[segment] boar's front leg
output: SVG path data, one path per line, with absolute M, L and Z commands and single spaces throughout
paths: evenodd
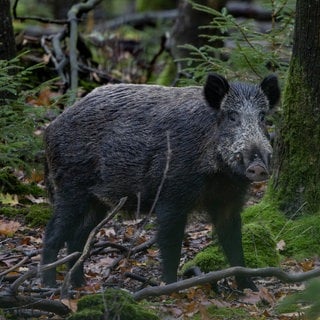
M 231 266 L 245 266 L 244 256 L 242 243 L 241 222 L 240 210 L 238 206 L 236 207 L 229 203 L 229 204 L 220 205 L 220 208 L 215 208 L 215 213 L 212 212 L 213 220 L 216 230 L 218 237 L 219 242 L 222 247 L 226 257 L 228 261 Z M 237 276 L 236 281 L 239 289 L 249 288 L 255 291 L 258 290 L 251 278 L 244 276 Z
M 171 283 L 177 281 L 177 271 L 179 264 L 180 260 L 181 250 L 184 233 L 187 217 L 182 211 L 174 209 L 169 206 L 157 205 L 156 211 L 157 215 L 158 227 L 157 241 L 160 249 L 161 258 L 162 262 L 162 268 L 163 280 L 167 283 Z

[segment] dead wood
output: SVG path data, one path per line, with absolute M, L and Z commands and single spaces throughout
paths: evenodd
M 217 281 L 227 277 L 244 275 L 252 277 L 275 277 L 284 282 L 289 283 L 301 282 L 320 276 L 320 267 L 307 272 L 291 273 L 286 272 L 279 268 L 270 267 L 254 269 L 242 267 L 232 267 L 224 270 L 215 271 L 188 279 L 162 286 L 145 288 L 135 293 L 133 296 L 135 300 L 139 300 L 153 296 L 169 295 L 172 293 L 192 287 L 217 282 Z
M 0 308 L 14 308 L 35 309 L 54 313 L 61 316 L 66 315 L 72 311 L 65 305 L 59 301 L 46 299 L 23 295 L 18 294 L 18 290 L 21 284 L 27 280 L 34 277 L 42 271 L 50 269 L 62 264 L 77 257 L 81 253 L 75 252 L 71 254 L 50 264 L 40 266 L 29 271 L 24 274 L 11 284 L 10 287 L 4 290 L 0 294 Z M 25 259 L 21 260 L 25 262 Z M 16 266 L 21 264 L 18 263 Z

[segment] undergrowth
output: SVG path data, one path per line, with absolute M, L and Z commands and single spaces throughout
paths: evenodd
M 16 170 L 22 170 L 28 173 L 34 167 L 35 163 L 42 163 L 41 158 L 42 139 L 41 132 L 45 122 L 45 113 L 47 110 L 46 106 L 33 105 L 30 101 L 37 96 L 42 89 L 51 86 L 54 80 L 50 80 L 39 85 L 33 78 L 33 74 L 44 65 L 38 64 L 27 67 L 23 66 L 21 62 L 21 55 L 9 61 L 5 60 L 0 60 L 0 96 L 1 100 L 0 117 L 0 185 L 2 186 L 0 192 L 12 192 L 15 190 L 3 190 L 11 187 L 14 177 L 10 174 Z M 55 100 L 50 107 L 55 108 Z
M 203 82 L 208 72 L 217 72 L 225 75 L 228 79 L 237 80 L 253 81 L 260 80 L 266 75 L 272 73 L 277 73 L 282 80 L 287 72 L 291 53 L 291 46 L 294 21 L 294 9 L 288 4 L 289 0 L 282 0 L 278 1 L 270 1 L 270 7 L 272 19 L 270 26 L 259 25 L 252 19 L 237 19 L 230 14 L 225 7 L 221 12 L 209 7 L 191 1 L 193 8 L 208 14 L 212 16 L 212 21 L 210 25 L 200 27 L 203 31 L 203 37 L 207 38 L 207 44 L 199 48 L 187 43 L 184 48 L 190 50 L 190 57 L 180 60 L 188 65 L 184 69 L 184 73 L 189 74 L 189 78 L 180 80 L 181 85 L 188 84 L 198 84 Z M 213 46 L 214 43 L 223 43 L 225 46 L 219 47 Z

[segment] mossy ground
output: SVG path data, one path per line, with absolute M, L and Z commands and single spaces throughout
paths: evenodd
M 161 319 L 151 311 L 144 307 L 142 303 L 137 303 L 127 291 L 110 288 L 106 290 L 104 293 L 85 296 L 78 301 L 78 311 L 71 315 L 68 319 L 71 320 L 84 320 L 93 319 L 97 320 L 102 319 L 137 320 L 156 320 Z
M 316 255 L 320 255 L 320 214 L 308 215 L 310 214 L 300 214 L 296 219 L 294 212 L 290 217 L 282 212 L 276 202 L 272 201 L 271 197 L 268 195 L 258 204 L 247 208 L 242 214 L 244 226 L 252 221 L 264 227 L 269 229 L 273 236 L 276 243 L 282 240 L 284 242 L 284 246 L 280 253 L 284 257 L 290 257 L 298 259 L 314 257 Z
M 19 180 L 14 174 L 11 168 L 7 167 L 5 167 L 0 169 L 0 193 L 4 194 L 8 194 L 25 195 L 31 194 L 34 196 L 44 196 L 46 192 L 35 183 L 24 183 Z
M 244 224 L 243 229 L 243 244 L 246 266 L 253 268 L 259 268 L 269 266 L 275 266 L 279 265 L 280 257 L 276 249 L 276 243 L 275 238 L 269 227 L 264 225 L 259 224 L 255 222 Z
M 42 203 L 38 204 L 27 205 L 23 207 L 4 206 L 0 207 L 0 214 L 9 218 L 15 218 L 19 217 L 23 218 L 26 223 L 31 227 L 45 226 L 51 216 L 51 209 L 49 204 Z
M 245 259 L 247 267 L 256 268 L 270 266 L 277 266 L 280 261 L 280 257 L 276 250 L 276 242 L 274 236 L 269 228 L 264 225 L 260 225 L 259 223 L 251 222 L 243 225 L 243 244 L 245 256 Z M 205 273 L 221 269 L 228 267 L 228 264 L 224 256 L 221 248 L 217 245 L 213 244 L 197 254 L 195 258 L 185 264 L 182 269 L 182 272 L 186 271 L 189 267 L 197 266 Z
M 248 267 L 255 268 L 271 266 L 278 266 L 282 258 L 288 257 L 297 259 L 310 258 L 316 256 L 320 256 L 320 215 L 300 215 L 296 219 L 289 217 L 279 210 L 277 203 L 272 201 L 270 196 L 267 195 L 260 203 L 246 208 L 242 214 L 243 224 L 243 244 L 246 264 Z M 227 264 L 222 252 L 218 245 L 211 245 L 196 255 L 194 259 L 186 263 L 182 268 L 182 272 L 193 266 L 198 266 L 203 272 L 207 272 L 226 268 Z M 283 243 L 283 247 L 280 252 L 276 249 L 277 245 L 281 240 Z
M 22 217 L 29 226 L 32 227 L 45 226 L 51 215 L 51 210 L 49 204 L 45 203 L 31 203 L 29 199 L 29 195 L 35 198 L 46 197 L 46 191 L 35 183 L 34 182 L 28 183 L 23 182 L 18 179 L 10 168 L 2 168 L 0 171 L 0 180 L 1 184 L 0 189 L 0 215 L 10 218 Z

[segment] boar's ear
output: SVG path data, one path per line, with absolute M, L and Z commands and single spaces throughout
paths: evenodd
M 278 102 L 280 98 L 280 89 L 278 84 L 278 80 L 276 76 L 274 75 L 270 75 L 266 77 L 265 77 L 261 83 L 260 86 L 262 90 L 266 96 L 269 101 L 270 108 L 273 108 Z
M 222 100 L 229 90 L 229 85 L 227 81 L 224 77 L 214 73 L 210 73 L 207 78 L 206 82 L 204 86 L 204 94 L 205 98 L 211 107 L 216 108 L 214 109 L 219 109 Z

